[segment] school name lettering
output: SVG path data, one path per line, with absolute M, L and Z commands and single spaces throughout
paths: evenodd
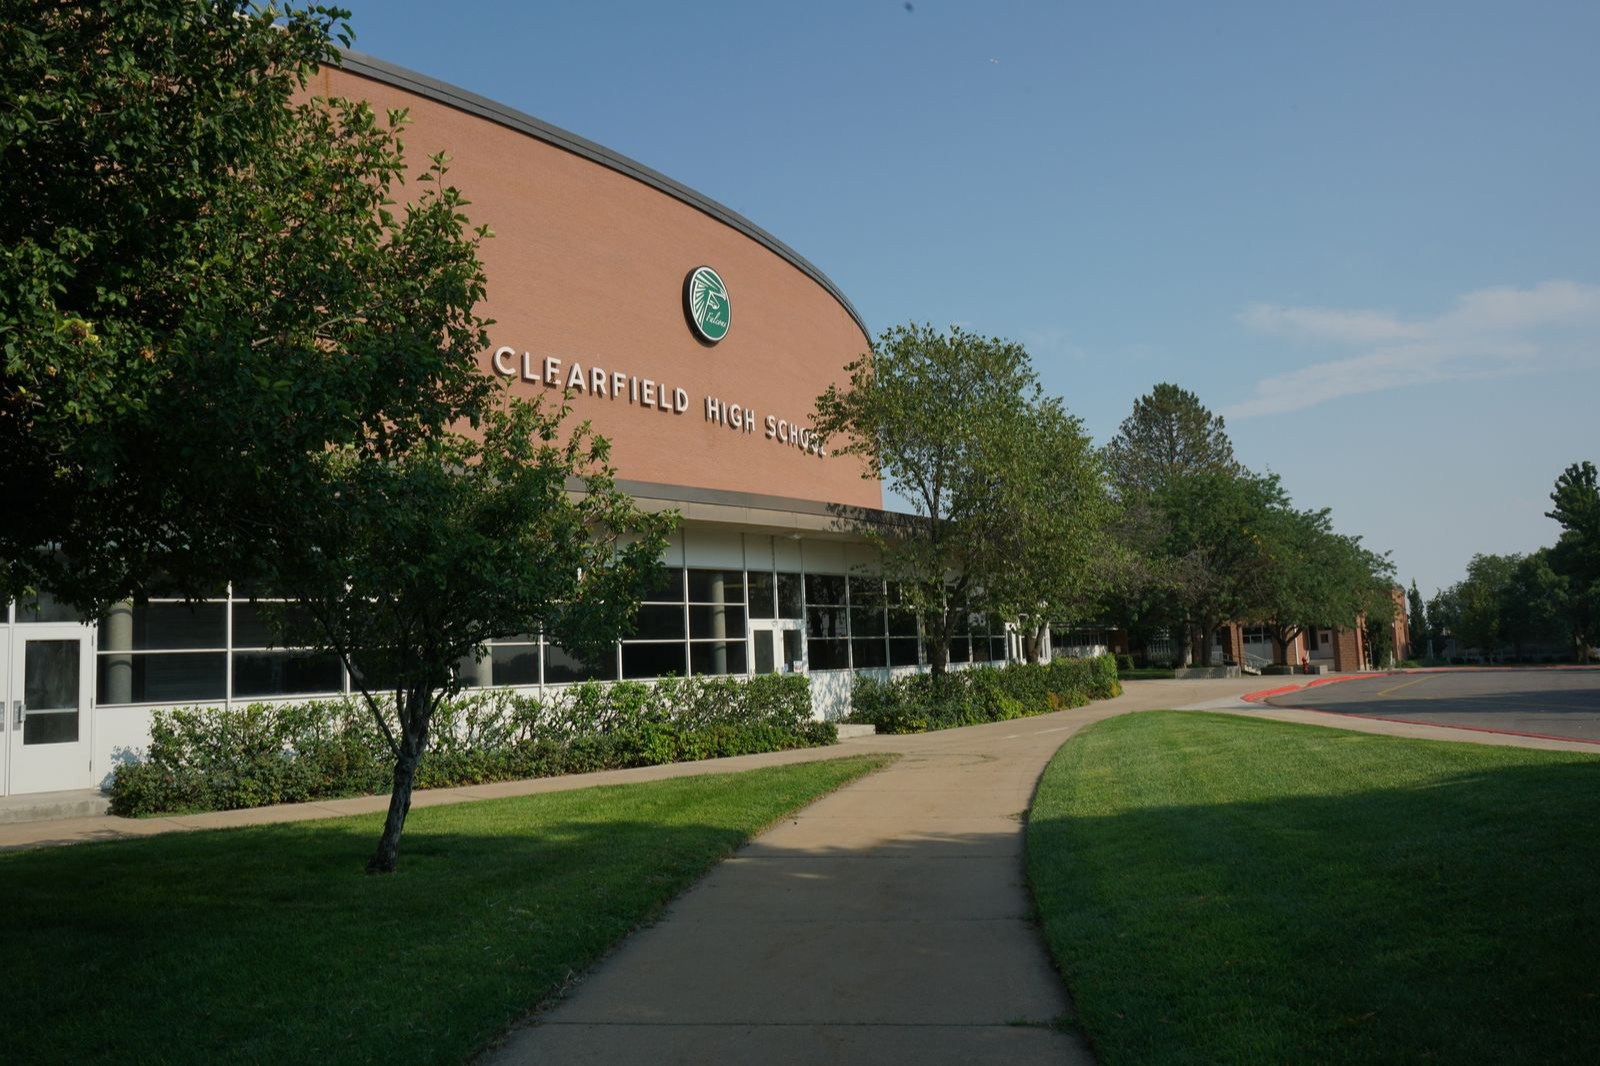
M 492 353 L 492 364 L 499 375 L 561 390 L 565 393 L 625 402 L 631 406 L 681 416 L 689 411 L 692 401 L 686 389 L 635 375 L 549 356 L 536 358 L 528 351 L 519 352 L 509 346 L 501 346 Z M 759 428 L 764 439 L 822 457 L 828 454 L 810 427 L 798 421 L 773 414 L 759 415 L 754 407 L 707 395 L 703 400 L 704 421 L 753 438 Z

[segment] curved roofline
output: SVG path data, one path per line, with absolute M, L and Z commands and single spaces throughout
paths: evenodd
M 339 68 L 407 91 L 464 112 L 471 113 L 597 163 L 658 190 L 694 208 L 753 239 L 792 264 L 827 291 L 846 310 L 870 342 L 871 334 L 861 317 L 839 288 L 819 269 L 779 239 L 728 207 L 646 166 L 591 141 L 472 92 L 359 52 L 342 52 Z

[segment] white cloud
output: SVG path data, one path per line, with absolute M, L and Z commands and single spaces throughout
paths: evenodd
M 1430 319 L 1405 319 L 1385 311 L 1254 305 L 1239 313 L 1239 322 L 1254 330 L 1298 342 L 1349 349 L 1354 352 L 1258 380 L 1251 395 L 1222 411 L 1233 419 L 1298 410 L 1341 397 L 1442 381 L 1501 376 L 1525 370 L 1545 354 L 1574 342 L 1592 358 L 1600 351 L 1600 286 L 1554 279 L 1528 289 L 1505 287 L 1478 290 L 1460 296 L 1450 309 Z

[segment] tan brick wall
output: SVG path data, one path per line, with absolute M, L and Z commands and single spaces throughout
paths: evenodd
M 621 478 L 882 507 L 881 484 L 862 478 L 858 461 L 839 457 L 821 458 L 764 436 L 766 416 L 807 424 L 815 398 L 868 346 L 868 339 L 844 307 L 802 270 L 745 234 L 641 181 L 494 122 L 348 71 L 323 70 L 311 86 L 317 94 L 364 98 L 377 109 L 408 108 L 412 121 L 404 135 L 408 159 L 421 166 L 431 152 L 446 150 L 452 159 L 449 179 L 471 199 L 468 215 L 496 232 L 481 252 L 487 269 L 491 348 L 483 357 L 487 373 L 495 346 L 509 346 L 540 369 L 546 356 L 560 359 L 562 384 L 576 362 L 592 385 L 592 371 L 619 372 L 689 394 L 687 411 L 669 413 L 621 398 L 580 393 L 573 398 L 573 413 L 612 441 L 612 460 Z M 701 264 L 713 266 L 728 287 L 732 318 L 727 337 L 714 347 L 701 344 L 686 322 L 681 294 L 687 273 Z M 707 396 L 757 412 L 753 433 L 706 421 Z M 517 380 L 517 394 L 557 399 L 561 389 Z

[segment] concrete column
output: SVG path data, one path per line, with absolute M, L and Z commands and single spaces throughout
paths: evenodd
M 493 685 L 492 652 L 486 647 L 481 661 L 470 654 L 462 657 L 457 663 L 457 672 L 463 683 L 470 687 L 488 688 Z
M 716 605 L 711 611 L 711 635 L 724 640 L 727 635 L 725 579 L 719 570 L 711 583 L 711 598 Z M 728 673 L 727 650 L 726 642 L 713 646 L 712 669 L 719 674 Z
M 124 704 L 133 702 L 133 657 L 130 653 L 133 647 L 133 602 L 125 600 L 111 605 L 103 618 L 99 632 L 101 649 L 109 654 L 104 656 L 106 667 L 105 703 Z

